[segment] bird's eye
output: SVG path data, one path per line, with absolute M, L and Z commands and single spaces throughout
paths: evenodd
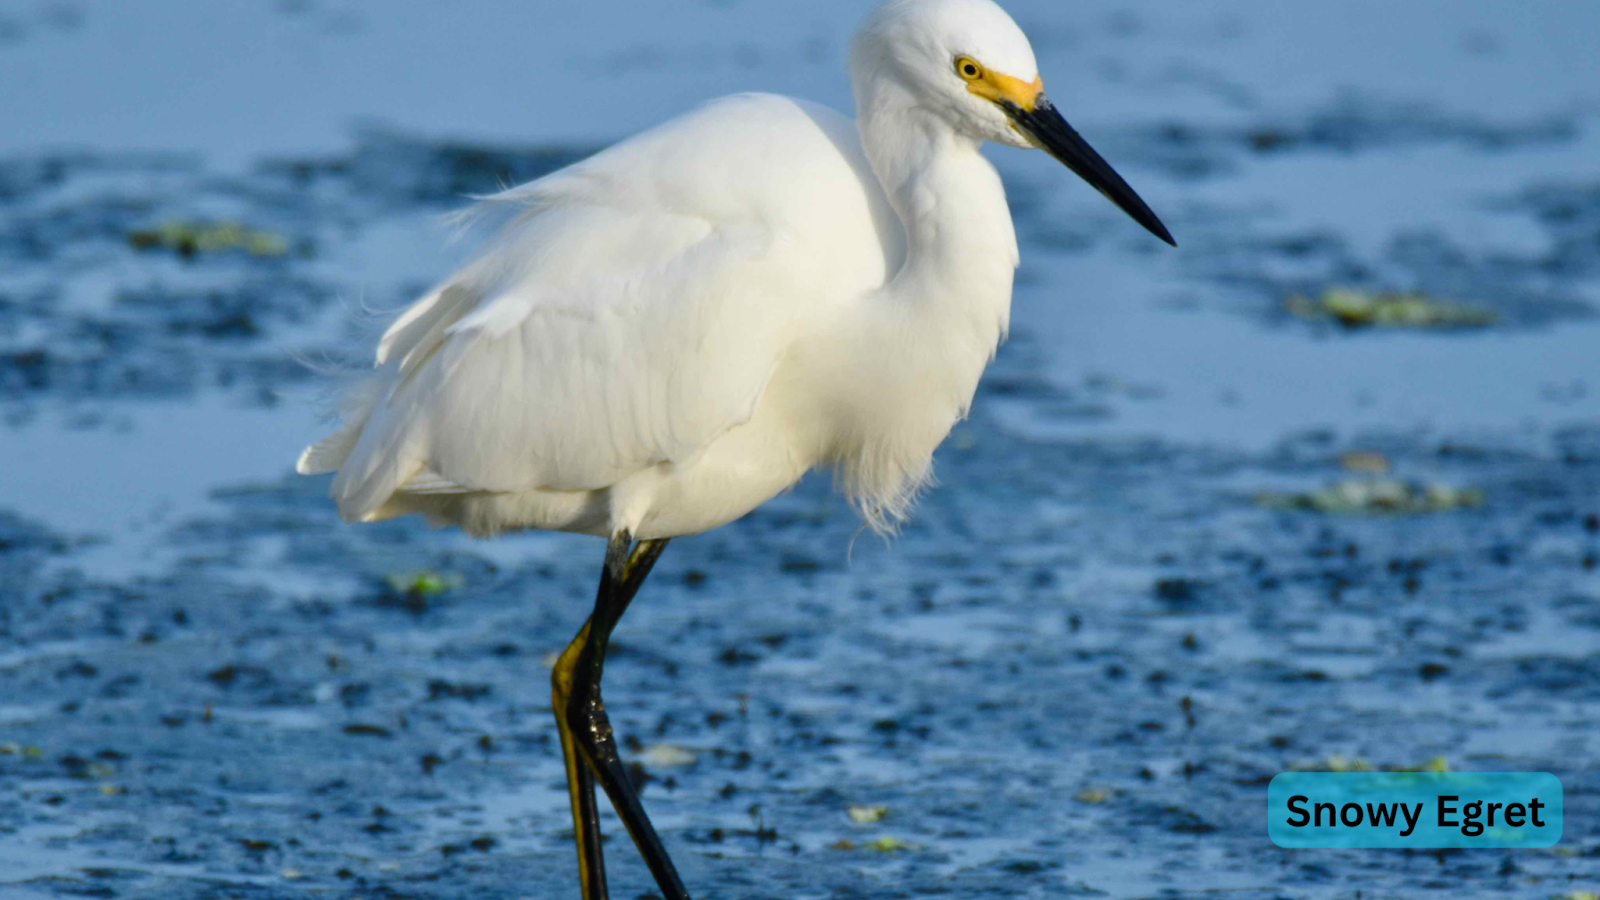
M 962 56 L 955 59 L 955 67 L 958 75 L 967 81 L 975 81 L 981 78 L 983 74 L 983 67 L 970 57 Z

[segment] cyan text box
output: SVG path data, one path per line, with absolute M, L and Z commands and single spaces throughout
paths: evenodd
M 1276 845 L 1287 848 L 1539 848 L 1554 846 L 1562 835 L 1563 790 L 1559 780 L 1547 773 L 1407 772 L 1355 773 L 1285 772 L 1272 779 L 1268 792 L 1268 835 Z

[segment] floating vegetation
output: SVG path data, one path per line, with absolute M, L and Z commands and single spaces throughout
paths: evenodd
M 882 836 L 872 841 L 861 843 L 857 843 L 846 839 L 842 839 L 830 845 L 831 849 L 844 851 L 863 850 L 871 852 L 884 853 L 921 849 L 918 845 L 903 841 L 893 836 Z
M 1256 505 L 1271 509 L 1302 509 L 1328 514 L 1407 515 L 1444 512 L 1483 506 L 1485 497 L 1481 490 L 1474 488 L 1458 488 L 1442 483 L 1421 486 L 1390 478 L 1368 477 L 1346 479 L 1307 493 L 1258 492 L 1254 497 Z
M 881 821 L 888 812 L 888 808 L 883 805 L 849 805 L 846 810 L 851 822 L 858 824 L 869 824 Z
M 397 606 L 413 614 L 421 614 L 428 610 L 433 599 L 465 584 L 465 578 L 458 573 L 443 573 L 430 569 L 391 573 L 384 578 L 385 594 L 377 599 L 379 604 Z
M 1420 293 L 1367 292 L 1349 288 L 1329 288 L 1316 300 L 1298 294 L 1290 296 L 1284 303 L 1285 308 L 1297 317 L 1315 321 L 1331 319 L 1348 328 L 1358 328 L 1371 326 L 1413 328 L 1483 327 L 1494 323 L 1499 319 L 1495 311 L 1438 300 Z
M 1291 771 L 1326 772 L 1342 773 L 1349 772 L 1371 772 L 1376 770 L 1369 762 L 1362 759 L 1346 757 L 1341 754 L 1335 753 L 1321 760 L 1298 762 L 1289 767 Z
M 288 254 L 289 244 L 282 236 L 267 231 L 249 228 L 239 222 L 227 220 L 213 222 L 170 220 L 152 229 L 132 231 L 128 236 L 128 243 L 137 250 L 171 250 L 183 258 L 190 259 L 202 253 L 215 253 L 239 250 L 256 257 L 279 257 Z
M 1341 466 L 1350 471 L 1377 474 L 1386 474 L 1391 468 L 1390 460 L 1381 453 L 1373 451 L 1353 450 L 1341 454 L 1339 460 Z
M 1351 758 L 1335 753 L 1321 760 L 1303 761 L 1290 765 L 1290 771 L 1346 773 L 1353 772 L 1373 772 L 1381 770 L 1362 758 Z M 1410 772 L 1443 773 L 1451 770 L 1445 757 L 1435 757 L 1415 766 L 1382 766 L 1381 771 L 1394 772 Z
M 1441 756 L 1432 758 L 1415 767 L 1392 767 L 1387 769 L 1388 771 L 1403 772 L 1443 773 L 1451 771 L 1446 758 Z
M 361 723 L 354 723 L 345 726 L 342 730 L 344 734 L 352 736 L 389 738 L 394 735 L 389 729 L 376 725 Z
M 1111 790 L 1100 788 L 1085 788 L 1077 793 L 1073 798 L 1079 802 L 1090 804 L 1098 804 L 1106 802 L 1112 795 Z
M 385 577 L 385 584 L 395 593 L 407 596 L 420 597 L 434 596 L 461 587 L 465 581 L 460 575 L 444 574 L 430 569 L 407 572 L 393 573 Z
M 652 768 L 665 768 L 684 767 L 693 765 L 698 760 L 698 752 L 690 748 L 670 743 L 655 743 L 644 750 L 639 756 L 639 761 Z

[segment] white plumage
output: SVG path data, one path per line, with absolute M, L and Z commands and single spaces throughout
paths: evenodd
M 510 207 L 513 217 L 474 259 L 401 314 L 378 343 L 375 373 L 345 399 L 342 428 L 301 455 L 299 472 L 338 472 L 331 489 L 342 517 L 365 521 L 416 512 L 478 536 L 527 527 L 652 539 L 699 532 L 738 518 L 816 467 L 829 467 L 869 525 L 891 529 L 928 477 L 932 453 L 971 402 L 980 374 L 1006 332 L 1017 246 L 1000 181 L 978 150 L 984 140 L 1043 147 L 1086 174 L 1042 129 L 1065 125 L 1039 92 L 1034 56 L 1020 30 L 990 0 L 889 0 L 864 25 L 850 52 L 859 121 L 810 103 L 766 94 L 721 99 L 544 178 L 490 197 L 485 207 Z M 1114 174 L 1098 188 L 1128 209 Z M 982 63 L 978 79 L 961 62 Z
M 927 479 L 933 452 L 970 405 L 978 380 L 1007 329 L 1017 245 L 1000 179 L 978 150 L 984 140 L 1044 148 L 1163 239 L 1171 238 L 1143 202 L 1067 124 L 1044 95 L 1027 38 L 992 0 L 887 0 L 868 18 L 850 48 L 858 121 L 802 101 L 756 94 L 720 100 L 544 178 L 491 197 L 483 205 L 509 209 L 510 220 L 480 254 L 400 315 L 379 342 L 374 373 L 344 397 L 341 429 L 300 455 L 300 472 L 337 472 L 331 491 L 345 519 L 370 520 L 416 512 L 479 536 L 522 527 L 576 531 L 609 538 L 593 613 L 554 665 L 551 697 L 565 761 L 581 889 L 586 900 L 608 896 L 594 788 L 603 786 L 666 899 L 690 898 L 621 763 L 599 685 L 610 634 L 671 537 L 707 530 L 745 514 L 817 467 L 829 467 L 870 526 L 891 530 Z

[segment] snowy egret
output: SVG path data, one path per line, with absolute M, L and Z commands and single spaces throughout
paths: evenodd
M 984 141 L 1046 150 L 1163 241 L 1173 240 L 1153 212 L 1060 115 L 1044 93 L 1031 45 L 1013 20 L 990 0 L 887 0 L 870 13 L 852 41 L 849 60 L 858 119 L 785 96 L 739 95 L 714 102 L 545 177 L 484 199 L 514 215 L 477 256 L 402 313 L 380 339 L 374 373 L 347 395 L 338 432 L 303 451 L 301 473 L 337 472 L 330 492 L 346 520 L 368 521 L 417 512 L 480 537 L 527 527 L 579 532 L 608 538 L 594 610 L 554 667 L 553 700 L 568 778 L 583 895 L 607 896 L 593 784 L 602 785 L 667 899 L 688 897 L 622 766 L 599 691 L 608 637 L 670 538 L 711 529 L 745 515 L 816 467 L 828 467 L 870 527 L 892 530 L 928 477 L 932 453 L 967 410 L 982 372 L 1006 332 L 1018 249 L 1001 181 L 978 150 Z

